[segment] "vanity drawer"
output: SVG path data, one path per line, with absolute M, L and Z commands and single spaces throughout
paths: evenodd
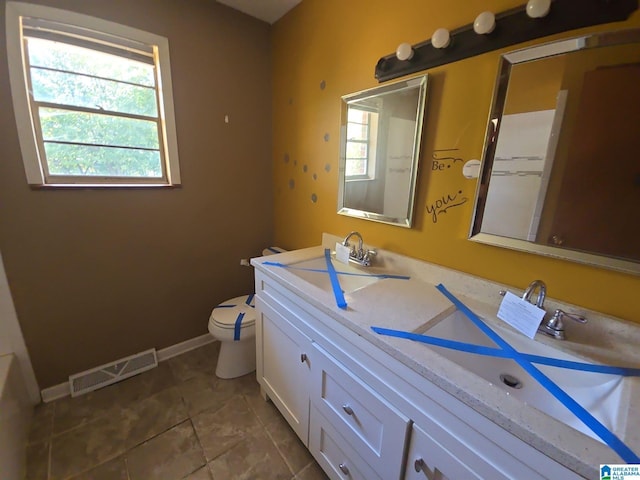
M 424 431 L 414 424 L 412 428 L 409 451 L 407 457 L 407 465 L 404 480 L 422 480 L 426 478 L 442 480 L 456 480 L 460 479 L 471 480 L 480 480 L 484 478 L 501 479 L 505 478 L 501 473 L 485 468 L 478 468 L 477 458 L 468 458 L 461 449 L 456 452 L 451 452 L 445 448 Z M 471 463 L 473 459 L 473 467 L 467 465 L 462 460 Z
M 355 451 L 345 439 L 341 437 L 332 424 L 312 406 L 310 414 L 309 449 L 314 457 L 331 479 L 347 480 L 382 480 L 372 469 Z
M 315 352 L 312 373 L 311 402 L 318 410 L 348 442 L 358 454 L 385 480 L 399 479 L 401 474 L 405 443 L 409 424 L 409 419 L 398 411 L 367 385 L 347 369 L 315 342 L 313 346 Z

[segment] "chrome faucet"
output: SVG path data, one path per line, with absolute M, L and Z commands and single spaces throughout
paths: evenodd
M 535 280 L 529 284 L 522 297 L 523 299 L 531 303 L 531 297 L 534 292 L 538 289 L 538 296 L 535 305 L 539 308 L 544 309 L 544 301 L 546 297 L 546 284 L 541 280 Z
M 372 250 L 364 249 L 363 241 L 363 237 L 360 233 L 356 231 L 351 231 L 345 238 L 342 243 L 342 245 L 350 248 L 349 260 L 360 265 L 369 267 L 371 264 L 371 260 L 376 254 L 376 252 Z M 358 246 L 357 248 L 349 243 L 350 238 L 354 236 L 358 238 Z
M 580 323 L 587 323 L 587 319 L 583 316 L 575 314 L 567 313 L 560 309 L 556 309 L 552 317 L 545 321 L 544 318 L 537 331 L 562 341 L 566 338 L 563 319 L 568 318 Z M 522 297 L 525 300 L 531 302 L 531 296 L 538 289 L 538 296 L 535 305 L 539 308 L 544 309 L 544 301 L 546 297 L 546 284 L 541 280 L 535 280 L 529 284 Z

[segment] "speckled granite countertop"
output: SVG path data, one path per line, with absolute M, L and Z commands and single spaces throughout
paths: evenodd
M 277 261 L 284 264 L 290 264 L 324 256 L 324 248 L 333 248 L 338 237 L 323 234 L 323 245 L 251 260 L 255 267 L 288 286 L 308 302 L 483 415 L 535 448 L 584 477 L 596 479 L 600 463 L 626 463 L 606 445 L 529 406 L 441 355 L 434 349 L 417 342 L 374 334 L 370 327 L 375 326 L 417 332 L 422 332 L 429 322 L 437 321 L 456 309 L 434 286 L 441 283 L 495 330 L 511 329 L 495 316 L 502 298 L 498 292 L 505 289 L 521 296 L 521 290 L 449 269 L 388 252 L 379 250 L 375 265 L 365 270 L 369 273 L 388 273 L 409 275 L 411 280 L 401 281 L 385 278 L 345 296 L 349 306 L 346 310 L 338 309 L 332 293 L 308 283 L 287 269 L 262 265 L 264 261 Z M 548 312 L 557 308 L 584 314 L 590 323 L 583 325 L 566 322 L 567 340 L 561 342 L 537 333 L 535 340 L 590 362 L 640 368 L 640 325 L 628 322 L 547 298 L 545 305 Z M 626 407 L 618 416 L 618 427 L 613 432 L 636 453 L 640 455 L 640 377 L 627 377 L 625 381 L 622 403 Z

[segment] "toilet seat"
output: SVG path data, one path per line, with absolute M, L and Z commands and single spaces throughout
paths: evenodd
M 254 306 L 254 294 L 235 297 L 226 301 L 214 308 L 211 314 L 209 322 L 209 331 L 213 328 L 227 331 L 227 335 L 232 333 L 228 331 L 233 331 L 233 340 L 237 341 L 246 336 L 249 328 L 255 326 L 256 316 Z

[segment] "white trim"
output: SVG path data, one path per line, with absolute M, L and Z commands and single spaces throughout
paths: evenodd
M 138 29 L 97 18 L 55 8 L 19 2 L 9 1 L 6 5 L 6 32 L 9 75 L 14 109 L 27 182 L 33 185 L 47 185 L 41 162 L 35 140 L 35 126 L 31 115 L 24 68 L 24 54 L 20 24 L 20 16 L 35 17 L 94 30 L 155 46 L 155 55 L 158 61 L 158 80 L 157 91 L 160 97 L 159 108 L 160 121 L 164 131 L 163 137 L 168 186 L 180 184 L 180 178 L 175 117 L 173 102 L 172 85 L 168 38 Z M 153 186 L 167 186 L 165 182 Z M 94 185 L 81 184 L 86 187 Z
M 213 342 L 215 339 L 211 334 L 207 333 L 207 334 L 202 335 L 165 348 L 157 351 L 157 357 L 159 362 L 164 361 Z
M 560 89 L 557 95 L 556 106 L 548 144 L 541 178 L 541 182 L 536 203 L 532 217 L 529 232 L 526 240 L 535 242 L 537 238 L 541 217 L 553 167 L 556 156 L 556 152 L 566 108 L 568 93 L 568 89 Z
M 44 184 L 44 173 L 41 168 L 41 161 L 35 140 L 35 130 L 30 112 L 26 82 L 23 69 L 23 57 L 24 53 L 21 40 L 20 23 L 20 16 L 25 14 L 24 9 L 25 5 L 15 2 L 6 2 L 6 33 L 8 66 L 13 105 L 27 182 L 31 184 Z
M 170 63 L 169 50 L 169 44 L 167 39 L 163 37 L 157 37 L 155 43 L 158 60 L 157 65 L 158 74 L 157 77 L 159 85 L 157 87 L 157 93 L 160 97 L 159 106 L 160 109 L 159 114 L 165 130 L 162 138 L 165 143 L 164 153 L 166 157 L 167 179 L 170 185 L 179 184 L 181 183 L 178 155 L 176 126 Z
M 212 335 L 208 333 L 165 348 L 157 351 L 156 354 L 158 362 L 164 361 L 216 341 Z M 49 387 L 42 390 L 41 394 L 43 402 L 47 403 L 70 395 L 70 389 L 69 382 L 67 381 L 60 384 Z
M 511 63 L 520 63 L 543 57 L 558 55 L 565 53 L 582 49 L 586 46 L 586 42 L 584 37 L 580 37 L 561 41 L 547 43 L 533 47 L 518 50 L 502 55 Z
M 50 387 L 43 389 L 41 392 L 42 402 L 47 403 L 65 397 L 70 396 L 70 388 L 69 383 L 67 380 L 66 382 Z
M 1 253 L 0 254 L 0 356 L 7 354 L 13 354 L 17 359 L 24 382 L 26 386 L 30 401 L 34 405 L 40 402 L 39 388 L 18 319 L 5 270 Z

